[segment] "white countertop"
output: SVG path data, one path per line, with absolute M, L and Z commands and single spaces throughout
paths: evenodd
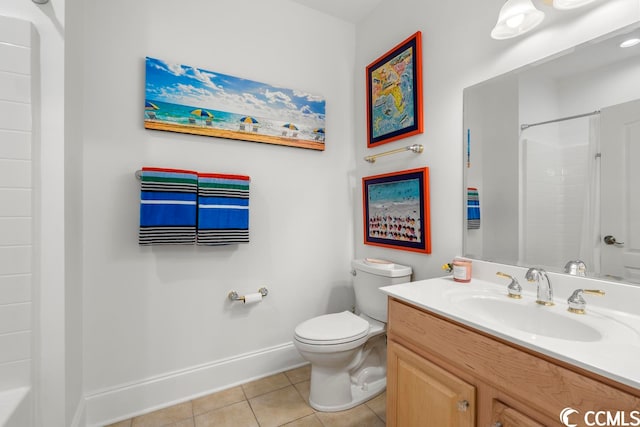
M 608 307 L 589 304 L 592 300 L 588 297 L 587 313 L 583 315 L 572 314 L 567 311 L 566 296 L 555 299 L 556 306 L 547 307 L 536 304 L 535 287 L 521 283 L 525 289 L 522 300 L 514 300 L 506 297 L 506 287 L 509 282 L 498 278 L 495 282 L 474 277 L 470 283 L 455 282 L 450 276 L 388 286 L 380 288 L 384 293 L 395 298 L 513 343 L 571 364 L 635 388 L 640 389 L 640 315 L 616 310 Z M 507 321 L 499 321 L 491 315 L 483 316 L 461 303 L 461 299 L 472 293 L 480 297 L 487 295 L 501 304 L 502 294 L 509 304 L 516 304 L 514 312 L 538 310 L 540 315 L 561 316 L 571 324 L 574 320 L 598 331 L 600 335 L 599 339 L 590 341 L 556 338 L 524 331 L 509 325 Z M 640 305 L 640 300 L 635 300 L 636 304 Z

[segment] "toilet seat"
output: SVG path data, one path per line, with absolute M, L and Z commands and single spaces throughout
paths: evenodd
M 370 323 L 349 311 L 343 311 L 345 312 L 323 315 L 307 320 L 296 327 L 295 332 L 295 339 L 302 343 L 321 346 L 326 345 L 335 345 L 344 344 L 360 340 L 367 337 L 370 327 Z

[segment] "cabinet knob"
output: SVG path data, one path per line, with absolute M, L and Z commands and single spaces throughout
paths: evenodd
M 498 421 L 493 424 L 492 425 L 491 427 L 503 427 L 503 424 L 500 422 Z
M 457 406 L 458 411 L 461 412 L 466 412 L 470 405 L 468 401 L 466 400 L 460 400 L 462 401 L 458 401 Z

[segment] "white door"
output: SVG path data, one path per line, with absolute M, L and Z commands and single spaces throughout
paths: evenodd
M 601 110 L 601 236 L 602 240 L 601 263 L 601 273 L 622 278 L 634 282 L 640 283 L 640 101 L 632 101 Z

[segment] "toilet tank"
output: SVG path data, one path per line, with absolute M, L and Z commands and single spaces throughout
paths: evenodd
M 353 283 L 357 310 L 361 313 L 382 322 L 387 323 L 387 295 L 378 289 L 381 287 L 410 281 L 412 272 L 411 267 L 378 260 L 359 259 L 352 261 L 353 274 L 354 276 Z

